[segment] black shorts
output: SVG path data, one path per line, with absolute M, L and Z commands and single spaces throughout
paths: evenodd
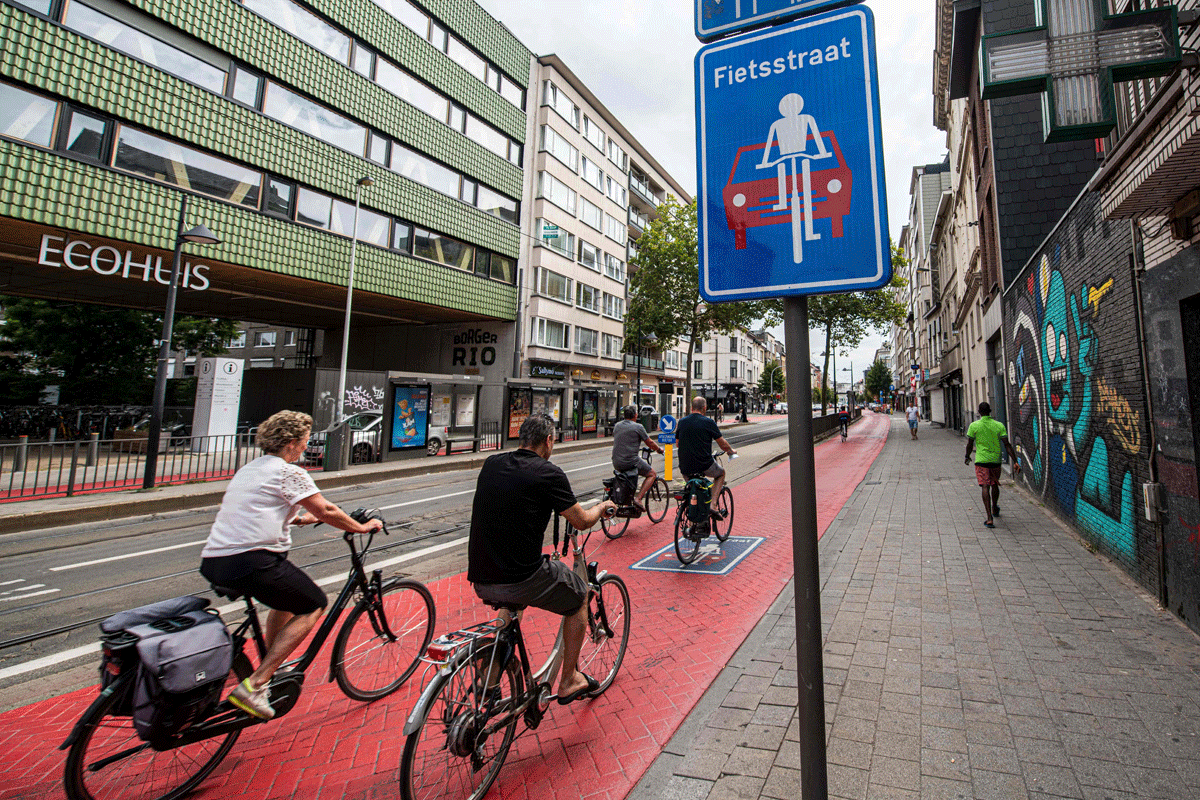
M 570 616 L 579 611 L 587 597 L 587 585 L 573 570 L 560 560 L 553 560 L 544 554 L 542 563 L 530 577 L 520 582 L 505 584 L 472 584 L 476 594 L 486 602 L 539 608 L 564 616 Z
M 253 550 L 232 555 L 202 559 L 200 574 L 214 584 L 234 589 L 259 601 L 270 608 L 298 615 L 303 615 L 327 607 L 326 594 L 305 572 L 287 560 L 287 554 L 263 550 Z

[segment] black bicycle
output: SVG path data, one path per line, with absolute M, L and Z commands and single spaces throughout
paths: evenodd
M 165 741 L 145 742 L 136 733 L 130 711 L 137 671 L 136 637 L 119 633 L 102 641 L 109 679 L 106 687 L 80 718 L 60 749 L 68 749 L 63 782 L 69 800 L 104 800 L 135 797 L 147 800 L 175 800 L 195 789 L 226 757 L 244 728 L 266 722 L 220 700 L 198 710 L 193 722 Z M 363 564 L 375 535 L 346 533 L 342 536 L 350 551 L 351 570 L 344 585 L 303 655 L 277 672 L 270 683 L 270 702 L 277 719 L 287 714 L 297 703 L 307 671 L 352 599 L 357 599 L 338 632 L 331 653 L 330 674 L 349 698 L 369 703 L 395 692 L 414 673 L 432 637 L 436 616 L 433 597 L 423 583 L 398 576 L 385 579 L 377 568 L 368 575 Z M 233 673 L 240 682 L 255 670 L 245 646 L 252 639 L 260 662 L 268 651 L 254 600 L 245 596 L 246 618 L 233 632 Z M 379 518 L 378 512 L 359 510 L 350 515 L 360 523 Z M 234 590 L 214 585 L 216 594 L 234 600 L 242 596 Z
M 715 536 L 718 542 L 725 542 L 731 533 L 734 513 L 734 504 L 732 492 L 727 481 L 718 497 L 705 499 L 704 493 L 711 495 L 712 481 L 702 474 L 685 476 L 687 481 L 683 489 L 674 495 L 678 505 L 674 529 L 674 545 L 678 560 L 685 565 L 691 564 L 699 557 L 704 539 L 711 535 Z M 713 454 L 714 461 L 719 464 L 723 453 L 719 451 Z
M 612 518 L 602 517 L 600 524 L 605 536 L 611 539 L 620 538 L 626 530 L 631 519 L 641 518 L 642 512 L 631 502 L 636 495 L 640 477 L 636 470 L 623 471 L 614 469 L 612 479 L 604 481 L 605 500 L 611 500 L 618 506 Z M 660 475 L 648 489 L 643 502 L 648 518 L 656 524 L 664 519 L 667 513 L 672 496 L 669 486 Z M 653 451 L 644 446 L 640 451 L 647 463 L 652 464 Z M 628 503 L 616 503 L 620 496 L 628 497 Z
M 403 727 L 407 737 L 401 761 L 400 784 L 401 800 L 433 800 L 437 798 L 479 800 L 489 790 L 503 765 L 516 734 L 517 722 L 523 720 L 526 731 L 538 728 L 555 695 L 552 687 L 563 658 L 562 626 L 547 662 L 534 673 L 521 630 L 521 606 L 496 606 L 498 617 L 439 637 L 428 649 L 428 661 L 438 668 Z M 569 535 L 562 546 L 574 545 L 574 569 L 588 584 L 587 627 L 577 668 L 595 677 L 600 686 L 586 697 L 596 698 L 610 686 L 624 658 L 630 630 L 630 597 L 622 578 L 599 570 L 597 562 L 586 562 L 587 536 L 580 545 L 575 531 L 568 526 Z M 556 517 L 554 558 L 558 559 L 558 521 Z

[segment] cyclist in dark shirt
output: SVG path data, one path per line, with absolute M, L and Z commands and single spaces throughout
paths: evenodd
M 838 419 L 842 437 L 845 438 L 848 436 L 848 425 L 850 421 L 850 414 L 848 410 L 845 406 L 841 406 L 838 413 Z
M 565 473 L 549 461 L 554 442 L 555 422 L 546 414 L 533 414 L 521 424 L 519 449 L 489 457 L 481 469 L 474 498 L 468 548 L 468 578 L 478 596 L 486 602 L 538 607 L 564 616 L 564 658 L 558 686 L 559 702 L 564 704 L 588 695 L 599 687 L 598 681 L 576 669 L 587 622 L 587 585 L 569 566 L 542 553 L 544 534 L 552 513 L 560 513 L 575 529 L 586 530 L 595 525 L 607 509 L 616 507 L 610 500 L 587 509 L 577 502 Z
M 713 479 L 712 498 L 719 497 L 725 478 L 725 471 L 712 457 L 712 445 L 714 441 L 729 457 L 737 453 L 725 439 L 716 423 L 705 415 L 707 404 L 705 398 L 698 396 L 692 400 L 692 413 L 684 417 L 678 424 L 676 433 L 678 445 L 681 471 L 685 476 L 704 475 Z

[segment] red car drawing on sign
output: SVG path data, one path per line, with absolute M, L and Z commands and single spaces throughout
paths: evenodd
M 752 227 L 791 223 L 791 212 L 786 206 L 780 209 L 777 170 L 759 168 L 765 143 L 743 146 L 737 152 L 728 181 L 723 190 L 723 201 L 728 226 L 735 234 L 735 249 L 746 249 L 746 229 Z M 850 213 L 852 176 L 833 131 L 826 131 L 821 133 L 828 150 L 835 156 L 836 165 L 826 158 L 812 160 L 811 176 L 814 219 L 831 218 L 833 237 L 842 237 L 844 217 Z M 787 174 L 787 192 L 793 191 L 793 175 Z

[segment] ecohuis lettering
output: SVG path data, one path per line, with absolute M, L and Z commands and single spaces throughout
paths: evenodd
M 94 245 L 84 240 L 44 234 L 42 238 L 39 253 L 38 265 L 57 267 L 65 266 L 74 271 L 92 271 L 103 276 L 112 276 L 149 282 L 153 276 L 154 280 L 163 285 L 170 285 L 171 264 L 164 266 L 162 257 L 149 254 L 137 256 L 130 250 L 121 251 L 110 245 Z M 207 265 L 184 262 L 180 286 L 203 292 L 211 285 L 206 273 L 211 268 Z

